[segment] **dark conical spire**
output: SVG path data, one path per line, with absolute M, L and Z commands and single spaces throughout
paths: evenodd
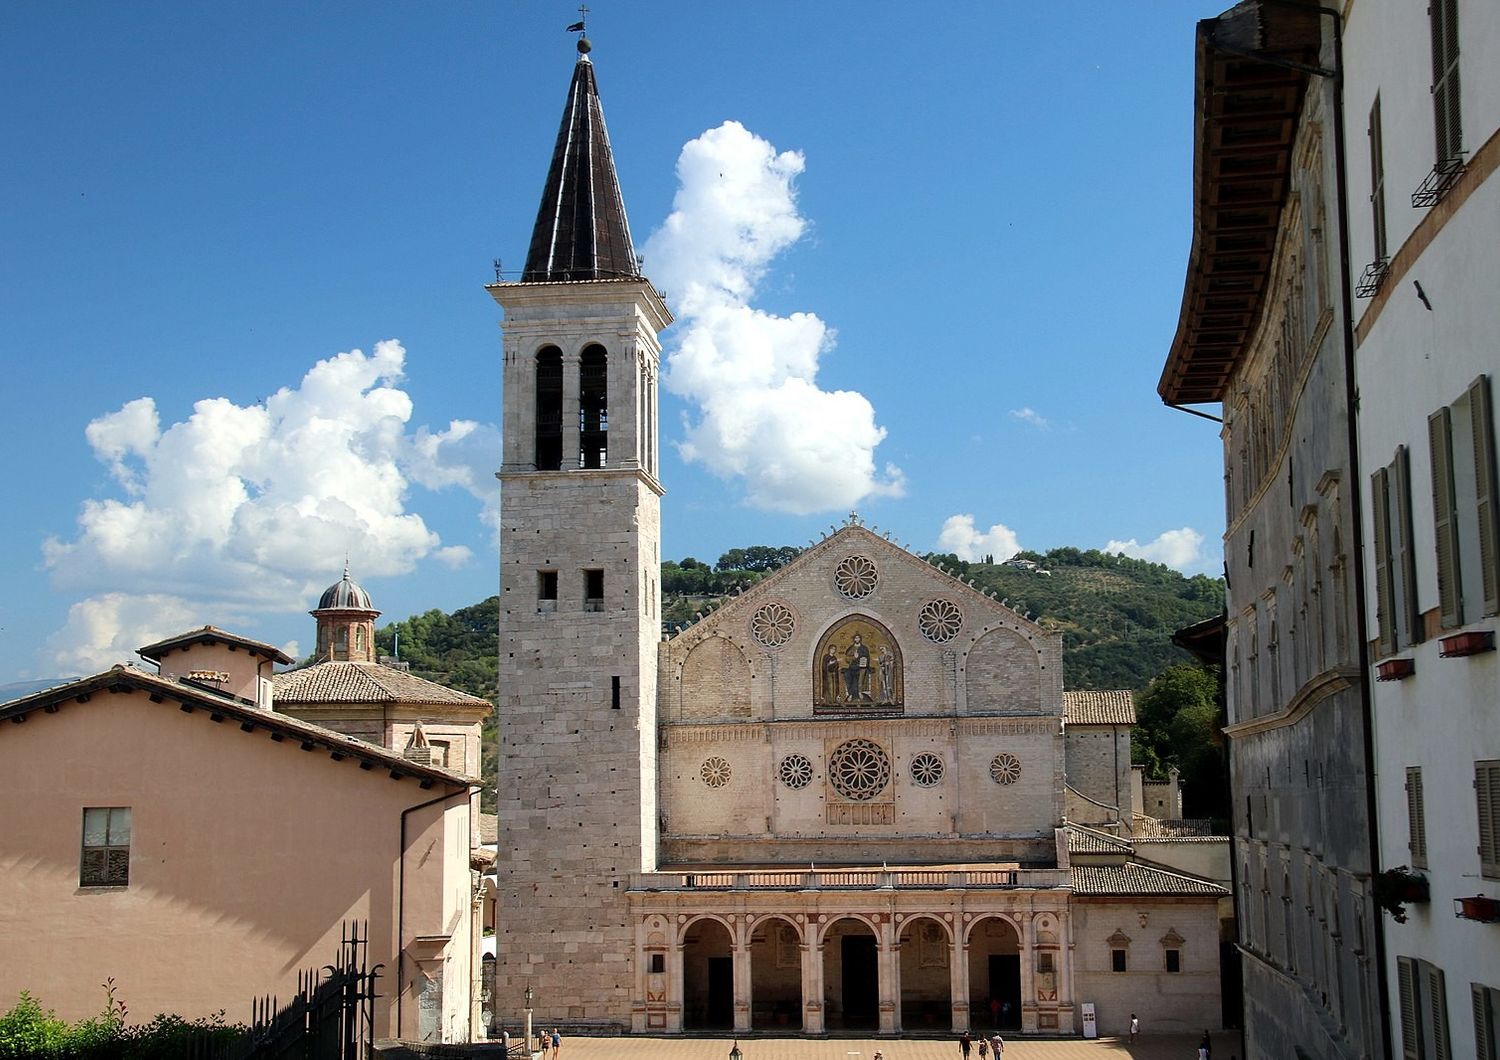
M 637 277 L 639 273 L 591 62 L 586 54 L 588 42 L 581 39 L 573 77 L 522 278 L 523 282 L 590 280 Z

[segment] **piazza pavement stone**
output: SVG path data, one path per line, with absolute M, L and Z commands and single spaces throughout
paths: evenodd
M 871 1060 L 878 1050 L 884 1060 L 962 1060 L 957 1039 L 858 1039 L 750 1038 L 737 1041 L 744 1060 Z M 1002 1060 L 1195 1060 L 1199 1036 L 1142 1034 L 1133 1045 L 1120 1038 L 1046 1040 L 1008 1039 Z M 636 1036 L 599 1038 L 564 1036 L 558 1060 L 726 1060 L 735 1041 L 730 1038 L 649 1038 Z M 1238 1032 L 1220 1032 L 1213 1035 L 1213 1057 L 1217 1060 L 1233 1060 L 1241 1055 Z M 977 1044 L 971 1054 L 971 1060 L 978 1060 Z

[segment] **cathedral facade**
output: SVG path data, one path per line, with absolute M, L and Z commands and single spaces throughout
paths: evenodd
M 1131 841 L 1143 823 L 1131 798 L 1129 694 L 1064 693 L 1061 637 L 869 530 L 856 518 L 747 592 L 671 639 L 661 640 L 657 389 L 661 332 L 673 319 L 634 255 L 587 46 L 582 42 L 523 277 L 487 288 L 504 310 L 504 461 L 501 471 L 501 596 L 496 1003 L 508 1011 L 525 991 L 543 1021 L 653 1033 L 723 1030 L 942 1032 L 1008 1027 L 1032 1034 L 1082 1031 L 1086 1002 L 1104 1029 L 1122 1029 L 1134 1009 L 1158 1029 L 1219 1026 L 1220 880 L 1175 866 L 1159 845 L 1147 861 Z

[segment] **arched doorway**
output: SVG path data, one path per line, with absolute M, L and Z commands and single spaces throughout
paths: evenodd
M 733 948 L 729 930 L 723 923 L 710 917 L 702 917 L 687 926 L 682 949 L 683 995 L 683 1029 L 725 1030 L 733 1028 L 734 1016 Z
M 846 917 L 832 923 L 824 933 L 823 953 L 826 1025 L 829 1030 L 857 1029 L 877 1029 L 879 1025 L 879 977 L 878 942 L 871 926 L 854 917 Z
M 802 1027 L 803 998 L 802 989 L 802 944 L 800 931 L 790 920 L 774 916 L 762 918 L 753 925 L 750 944 L 752 1013 L 751 1022 L 753 1029 L 796 1030 Z
M 899 941 L 900 982 L 901 986 L 900 1009 L 901 1027 L 904 1032 L 949 1031 L 952 1022 L 951 949 L 948 927 L 934 917 L 911 918 L 902 926 Z
M 1016 1029 L 1021 1025 L 1020 953 L 1019 937 L 1014 926 L 1004 918 L 992 916 L 975 921 L 969 928 L 969 971 L 971 1026 L 977 1029 Z

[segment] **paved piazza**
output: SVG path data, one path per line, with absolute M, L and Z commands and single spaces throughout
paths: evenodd
M 871 1060 L 878 1049 L 886 1060 L 962 1060 L 956 1039 L 798 1039 L 754 1038 L 739 1041 L 743 1060 Z M 1142 1035 L 1133 1046 L 1122 1039 L 1078 1040 L 1008 1040 L 1003 1060 L 1195 1060 L 1197 1036 Z M 636 1037 L 596 1038 L 570 1037 L 563 1040 L 559 1060 L 725 1060 L 733 1043 L 731 1039 L 652 1038 Z M 1231 1060 L 1240 1054 L 1238 1035 L 1225 1032 L 1214 1035 L 1213 1055 L 1218 1060 Z M 971 1054 L 971 1060 L 978 1060 L 977 1046 Z

